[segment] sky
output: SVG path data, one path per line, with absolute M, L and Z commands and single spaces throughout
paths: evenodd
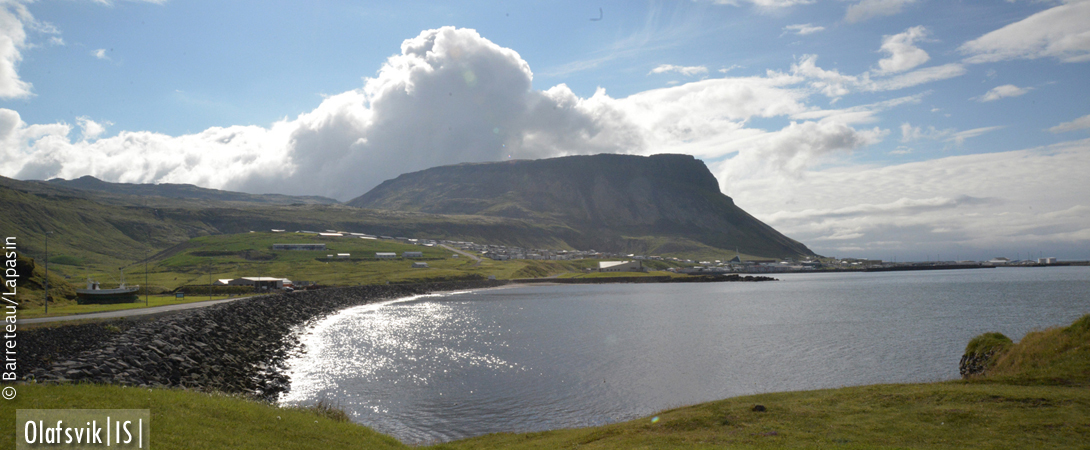
M 1009 258 L 1090 259 L 1090 35 L 1090 0 L 682 0 L 671 2 L 461 2 L 0 0 L 0 175 L 23 180 L 92 176 L 119 183 L 180 183 L 247 192 L 326 196 L 346 201 L 399 174 L 447 164 L 604 153 L 636 154 L 683 153 L 702 159 L 739 207 L 822 255 L 906 261 Z

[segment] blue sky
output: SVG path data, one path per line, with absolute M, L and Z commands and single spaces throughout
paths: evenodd
M 765 0 L 649 2 L 438 3 L 123 1 L 0 1 L 0 175 L 23 179 L 72 178 L 88 174 L 112 181 L 187 183 L 242 191 L 324 195 L 347 200 L 400 173 L 450 163 L 594 153 L 690 153 L 705 161 L 728 194 L 747 211 L 825 255 L 910 259 L 1035 255 L 1090 259 L 1090 185 L 1082 175 L 1090 166 L 1090 1 Z

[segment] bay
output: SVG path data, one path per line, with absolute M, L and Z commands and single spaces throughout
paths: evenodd
M 1065 325 L 1090 311 L 1090 267 L 1048 267 L 911 272 L 780 274 L 777 282 L 682 284 L 620 284 L 531 286 L 425 296 L 351 308 L 325 318 L 305 332 L 302 350 L 288 361 L 292 390 L 280 398 L 283 405 L 304 405 L 324 400 L 345 410 L 356 421 L 409 443 L 437 442 L 495 432 L 515 432 L 599 425 L 650 415 L 663 409 L 753 393 L 805 390 L 869 384 L 937 381 L 958 378 L 958 362 L 968 340 L 985 331 L 999 331 L 1017 340 L 1030 330 Z

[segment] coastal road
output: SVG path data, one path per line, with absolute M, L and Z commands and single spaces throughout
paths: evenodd
M 475 262 L 472 266 L 479 266 L 481 262 L 480 257 L 470 253 L 457 249 L 448 246 L 444 244 L 440 244 L 439 246 L 446 249 L 454 252 L 468 257 L 474 260 Z
M 18 324 L 29 324 L 94 319 L 110 319 L 135 316 L 148 315 L 180 311 L 190 309 L 202 308 L 218 304 L 254 297 L 254 296 L 234 298 L 169 305 L 145 308 L 138 308 L 122 310 L 61 316 L 26 319 L 18 319 Z

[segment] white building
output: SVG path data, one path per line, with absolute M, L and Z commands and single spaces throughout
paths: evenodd
M 376 252 L 375 254 L 375 258 L 378 259 L 394 259 L 397 257 L 396 253 L 392 252 Z
M 405 258 L 419 258 L 423 257 L 423 256 L 422 252 L 416 251 L 406 251 L 402 253 L 402 257 Z
M 643 272 L 642 262 L 638 260 L 635 261 L 603 261 L 599 262 L 599 272 Z
M 428 264 L 425 262 L 413 262 L 411 266 L 411 268 L 428 268 Z
M 1047 257 L 1043 258 L 1038 258 L 1038 263 L 1041 264 L 1056 264 L 1057 260 L 1057 258 L 1053 257 Z

